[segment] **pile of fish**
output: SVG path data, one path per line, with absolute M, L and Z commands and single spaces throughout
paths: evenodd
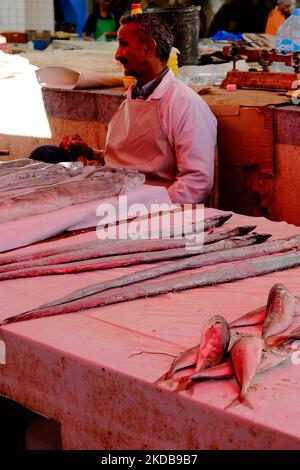
M 7 198 L 7 194 L 22 193 L 21 189 L 25 191 L 29 189 L 39 187 L 51 185 L 61 181 L 68 176 L 76 176 L 82 173 L 83 164 L 80 162 L 63 162 L 56 164 L 52 164 L 44 162 L 32 160 L 28 158 L 24 158 L 24 159 L 12 160 L 4 162 L 0 162 L 0 199 Z
M 243 316 L 229 324 L 223 317 L 218 315 L 210 318 L 203 328 L 199 344 L 179 354 L 174 360 L 169 370 L 154 383 L 159 384 L 166 381 L 169 386 L 176 387 L 174 391 L 178 392 L 188 389 L 200 381 L 212 379 L 227 379 L 235 377 L 240 390 L 238 395 L 226 408 L 242 403 L 252 408 L 247 396 L 256 374 L 266 371 L 288 360 L 294 351 L 292 343 L 296 340 L 300 340 L 300 326 L 293 329 L 293 324 L 296 316 L 300 315 L 300 298 L 292 295 L 286 287 L 281 284 L 275 284 L 269 292 L 267 305 Z M 258 335 L 252 335 L 243 331 L 236 331 L 237 327 L 241 328 L 260 324 L 262 327 Z M 177 374 L 189 370 L 189 374 L 176 379 Z
M 145 175 L 137 170 L 132 168 L 126 168 L 108 167 L 98 167 L 94 168 L 90 175 L 90 179 L 94 181 L 98 181 L 102 179 L 108 183 L 111 180 L 118 180 L 122 185 L 121 189 L 120 194 L 124 194 L 129 191 L 136 189 L 142 185 L 145 181 Z
M 106 198 L 122 194 L 130 190 L 135 189 L 144 183 L 146 176 L 133 169 L 90 167 L 84 168 L 82 162 L 63 162 L 56 164 L 51 164 L 25 159 L 21 159 L 0 163 L 0 219 L 1 223 L 50 212 L 69 206 Z
M 185 238 L 122 240 L 113 240 L 88 242 L 19 255 L 5 255 L 0 258 L 0 280 L 55 274 L 73 273 L 78 272 L 111 268 L 149 262 L 174 260 L 110 280 L 97 283 L 75 291 L 68 295 L 29 311 L 4 319 L 0 325 L 32 319 L 75 312 L 125 301 L 198 287 L 223 283 L 260 275 L 300 265 L 300 235 L 273 241 L 267 240 L 271 235 L 252 232 L 255 226 L 246 226 L 220 231 L 212 231 L 216 227 L 221 227 L 233 214 L 205 218 L 202 229 L 206 231 L 204 238 L 204 246 L 197 251 L 187 249 Z M 190 269 L 218 265 L 206 271 L 190 273 Z M 184 270 L 184 275 L 169 279 L 167 275 Z
M 33 163 L 20 165 L 15 168 L 10 165 L 3 163 L 0 166 L 0 193 L 20 189 L 43 186 L 48 186 L 62 181 L 69 177 L 77 176 L 82 173 L 83 164 L 80 162 L 64 162 L 56 164 L 49 164 L 42 162 L 36 162 L 28 159 L 26 160 Z

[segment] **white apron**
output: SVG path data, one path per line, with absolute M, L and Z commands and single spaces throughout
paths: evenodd
M 138 98 L 134 100 L 127 98 L 121 105 L 113 117 L 109 124 L 105 152 L 105 163 L 109 166 L 113 166 L 138 169 L 140 172 L 145 173 L 147 183 L 166 186 L 170 186 L 174 181 L 176 174 L 176 169 L 175 153 L 164 131 L 160 116 L 159 107 L 159 100 L 144 100 Z

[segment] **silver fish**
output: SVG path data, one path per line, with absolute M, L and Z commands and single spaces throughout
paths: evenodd
M 112 288 L 80 299 L 59 305 L 44 307 L 42 306 L 36 309 L 12 316 L 5 319 L 0 322 L 0 326 L 20 321 L 57 315 L 83 310 L 88 308 L 99 307 L 107 305 L 170 292 L 180 291 L 197 287 L 219 284 L 261 275 L 298 266 L 300 265 L 300 252 L 290 251 L 283 255 L 274 255 L 260 259 L 248 259 L 227 265 L 218 266 L 206 271 L 198 273 L 189 273 L 173 279 L 160 279 L 148 280 L 131 284 L 128 286 Z M 239 248 L 224 251 L 223 256 L 228 251 L 233 251 L 229 254 L 231 259 L 236 256 L 234 253 L 239 250 L 247 250 L 247 256 L 256 256 L 259 252 L 249 253 L 249 248 Z M 258 249 L 261 245 L 249 247 Z M 115 279 L 119 283 L 121 278 Z M 266 241 L 264 251 L 268 243 Z
M 91 181 L 87 180 L 73 181 L 66 183 L 61 183 L 51 187 L 46 187 L 23 195 L 11 197 L 0 201 L 0 217 L 1 223 L 7 222 L 34 215 L 43 214 L 69 206 L 83 203 L 98 199 L 111 197 L 120 194 L 123 184 L 121 180 L 116 179 L 109 182 L 101 180 L 99 181 Z

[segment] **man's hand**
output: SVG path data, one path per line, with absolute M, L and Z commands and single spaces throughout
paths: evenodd
M 95 149 L 87 145 L 87 143 L 77 134 L 72 134 L 64 137 L 61 142 L 59 146 L 68 152 L 77 160 L 81 157 L 85 160 L 95 160 L 103 164 L 104 162 L 104 150 L 100 149 Z
M 95 167 L 101 166 L 100 162 L 96 160 L 88 160 L 84 157 L 79 156 L 77 161 L 78 161 L 82 162 L 84 166 L 97 166 Z
M 82 33 L 82 39 L 85 41 L 94 41 L 94 39 L 86 34 L 87 33 Z
M 70 150 L 70 145 L 75 143 L 78 142 L 85 143 L 83 140 L 79 135 L 80 134 L 72 134 L 64 136 L 60 143 L 59 147 L 60 147 L 68 151 Z
M 87 143 L 77 134 L 71 134 L 73 135 L 68 135 L 63 138 L 59 146 L 61 148 L 71 153 L 73 157 L 77 158 L 76 159 L 80 156 L 82 156 L 88 159 L 93 159 L 94 153 L 93 149 L 87 145 Z
M 116 39 L 117 37 L 117 32 L 105 32 L 104 35 L 107 39 L 112 38 Z

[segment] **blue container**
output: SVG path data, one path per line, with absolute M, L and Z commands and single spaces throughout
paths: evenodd
M 34 49 L 37 50 L 42 50 L 46 49 L 49 44 L 50 44 L 51 40 L 45 40 L 39 39 L 41 40 L 34 40 L 32 41 Z

